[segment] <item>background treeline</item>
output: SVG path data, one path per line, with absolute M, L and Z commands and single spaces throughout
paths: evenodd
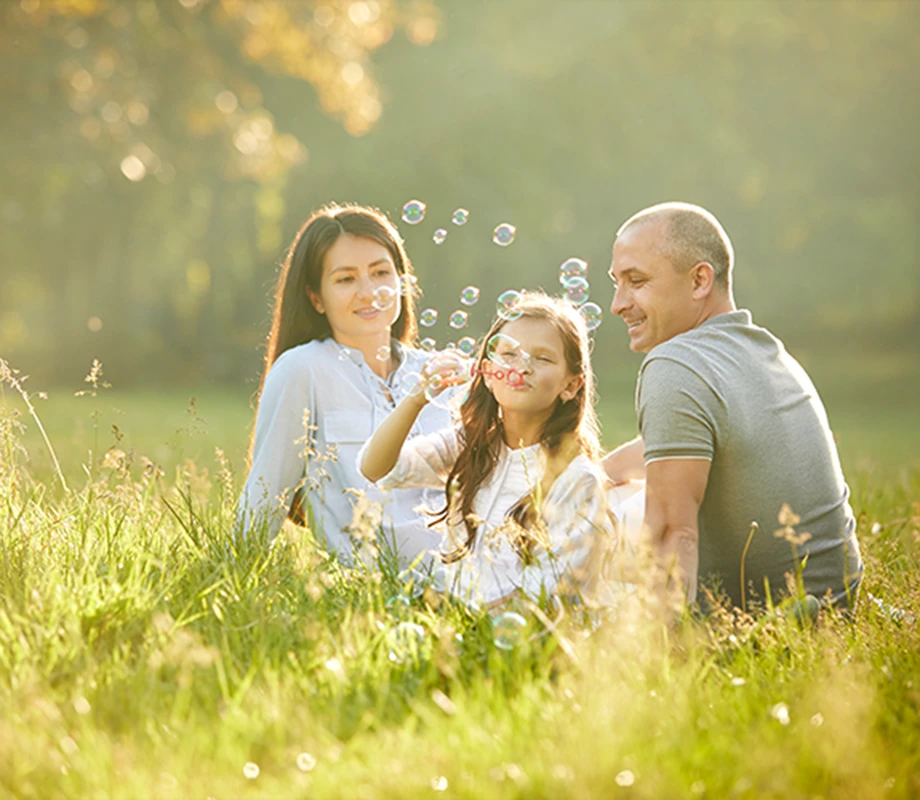
M 425 222 L 402 228 L 429 304 L 442 313 L 431 334 L 441 342 L 457 336 L 446 324 L 461 288 L 471 282 L 483 288 L 468 333 L 482 333 L 500 290 L 542 285 L 555 291 L 558 264 L 572 254 L 589 260 L 594 301 L 609 306 L 608 252 L 617 223 L 643 205 L 675 197 L 699 202 L 720 215 L 738 250 L 737 300 L 814 363 L 831 353 L 852 355 L 853 372 L 871 381 L 902 376 L 920 361 L 920 4 L 913 2 L 670 2 L 390 0 L 282 2 L 278 0 L 24 0 L 2 4 L 0 25 L 0 354 L 44 384 L 77 384 L 94 356 L 118 386 L 205 382 L 254 384 L 267 323 L 267 296 L 286 245 L 309 210 L 325 201 L 353 199 L 379 206 L 396 219 L 404 202 L 415 197 L 429 204 Z M 634 376 L 637 359 L 626 352 L 623 327 L 608 314 L 596 336 L 602 387 Z M 517 240 L 507 249 L 491 244 L 491 229 L 502 220 L 517 225 Z M 449 222 L 457 206 L 470 209 L 470 222 L 460 229 Z M 450 235 L 440 247 L 430 237 L 442 225 Z

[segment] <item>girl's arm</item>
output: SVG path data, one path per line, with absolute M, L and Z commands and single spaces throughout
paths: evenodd
M 402 448 L 419 414 L 427 402 L 423 391 L 406 396 L 384 420 L 361 450 L 358 466 L 363 475 L 372 482 L 376 482 L 391 472 L 396 465 Z

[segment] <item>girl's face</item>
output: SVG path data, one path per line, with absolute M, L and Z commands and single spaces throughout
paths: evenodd
M 505 324 L 499 333 L 505 335 L 495 351 L 495 362 L 488 366 L 484 381 L 503 410 L 538 414 L 550 411 L 554 408 L 557 400 L 568 401 L 576 395 L 583 382 L 582 377 L 571 374 L 566 362 L 562 337 L 552 324 L 543 319 L 523 317 Z
M 373 239 L 346 233 L 340 236 L 325 254 L 319 294 L 308 289 L 309 298 L 318 312 L 326 315 L 336 341 L 349 346 L 360 347 L 368 338 L 389 339 L 391 327 L 401 312 L 399 278 L 391 254 L 385 246 Z

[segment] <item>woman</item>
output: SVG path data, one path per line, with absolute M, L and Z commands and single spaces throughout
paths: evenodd
M 245 534 L 261 530 L 274 537 L 286 516 L 307 522 L 317 540 L 350 563 L 355 538 L 350 533 L 355 515 L 355 488 L 383 506 L 382 529 L 404 566 L 438 543 L 416 509 L 428 503 L 423 490 L 378 491 L 358 473 L 355 462 L 358 449 L 399 401 L 418 386 L 418 374 L 431 355 L 411 347 L 417 333 L 413 293 L 414 275 L 397 228 L 378 210 L 356 205 L 331 205 L 314 212 L 298 232 L 290 248 L 278 280 L 250 457 L 252 467 L 240 499 L 239 518 Z M 423 434 L 448 424 L 448 412 L 430 405 L 417 421 L 413 432 Z

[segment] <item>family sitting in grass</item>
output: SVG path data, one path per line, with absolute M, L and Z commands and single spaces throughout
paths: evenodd
M 242 532 L 276 534 L 285 518 L 307 525 L 320 543 L 348 563 L 360 555 L 357 511 L 377 508 L 378 541 L 402 566 L 425 572 L 437 587 L 473 607 L 501 607 L 517 598 L 538 602 L 551 596 L 597 608 L 613 604 L 628 581 L 646 580 L 653 592 L 705 608 L 716 596 L 749 611 L 793 593 L 807 593 L 830 605 L 849 607 L 863 572 L 848 493 L 822 402 L 806 373 L 771 333 L 753 324 L 750 312 L 736 309 L 732 294 L 733 245 L 717 219 L 699 206 L 669 202 L 637 212 L 616 232 L 610 276 L 615 285 L 611 311 L 625 321 L 632 351 L 646 353 L 636 391 L 639 437 L 599 459 L 589 335 L 584 318 L 567 300 L 524 291 L 496 319 L 469 360 L 452 350 L 434 354 L 416 347 L 415 277 L 398 232 L 384 214 L 362 206 L 331 206 L 314 213 L 297 234 L 279 278 L 252 447 L 252 467 L 239 504 Z

